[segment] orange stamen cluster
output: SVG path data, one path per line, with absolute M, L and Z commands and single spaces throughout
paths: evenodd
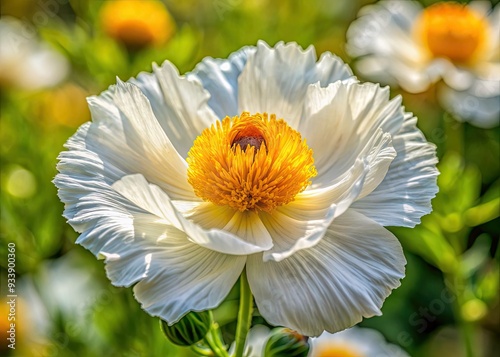
M 444 2 L 432 5 L 424 10 L 417 24 L 417 32 L 428 49 L 434 57 L 445 57 L 456 63 L 466 63 L 474 60 L 485 46 L 488 32 L 488 22 L 480 15 L 467 6 L 452 2 Z
M 241 116 L 227 117 L 206 129 L 198 136 L 188 154 L 188 181 L 193 187 L 196 195 L 217 205 L 226 205 L 240 211 L 250 210 L 271 212 L 277 207 L 291 202 L 298 193 L 303 191 L 310 183 L 310 179 L 316 175 L 312 150 L 307 145 L 305 140 L 282 119 L 278 120 L 274 114 L 269 117 L 267 113 L 251 115 L 244 111 Z

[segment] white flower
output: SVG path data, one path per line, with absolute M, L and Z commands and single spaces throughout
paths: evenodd
M 384 299 L 400 284 L 406 262 L 399 241 L 383 225 L 412 227 L 431 210 L 430 201 L 437 191 L 435 149 L 416 127 L 416 118 L 402 110 L 400 96 L 389 101 L 389 89 L 371 83 L 359 84 L 341 60 L 327 52 L 318 61 L 312 46 L 304 51 L 297 44 L 277 44 L 273 49 L 262 41 L 255 47 L 246 47 L 224 59 L 205 58 L 188 76 L 180 76 L 170 61 L 125 83 L 120 81 L 97 97 L 88 98 L 93 122 L 84 124 L 65 146 L 70 150 L 60 154 L 56 182 L 70 224 L 82 234 L 76 241 L 106 261 L 107 275 L 116 286 L 134 286 L 135 297 L 146 311 L 172 324 L 188 312 L 218 307 L 245 268 L 259 312 L 269 323 L 289 327 L 309 336 L 346 329 L 364 318 L 380 314 Z
M 410 357 L 403 349 L 395 345 L 387 343 L 382 335 L 376 330 L 365 328 L 354 327 L 331 335 L 326 332 L 317 338 L 311 338 L 311 345 L 312 346 L 309 357 L 386 357 Z
M 69 65 L 66 59 L 60 54 L 53 50 L 47 45 L 41 42 L 37 39 L 35 30 L 27 27 L 28 26 L 12 17 L 3 17 L 0 20 L 0 83 L 4 82 L 8 85 L 12 85 L 24 89 L 34 90 L 55 85 L 64 79 L 69 71 Z
M 450 2 L 437 3 L 424 9 L 417 1 L 399 1 L 394 0 L 379 2 L 361 9 L 358 19 L 353 22 L 347 32 L 347 49 L 351 56 L 360 58 L 356 66 L 360 74 L 383 83 L 398 84 L 407 91 L 415 93 L 422 92 L 428 89 L 430 85 L 442 79 L 444 83 L 439 89 L 439 99 L 444 107 L 461 119 L 469 121 L 477 126 L 486 128 L 498 125 L 500 113 L 500 6 L 491 11 L 487 2 L 474 1 L 467 5 Z

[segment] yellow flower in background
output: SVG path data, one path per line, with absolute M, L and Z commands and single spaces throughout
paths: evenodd
M 364 7 L 359 13 L 359 18 L 352 23 L 347 33 L 347 49 L 350 55 L 359 58 L 356 66 L 359 73 L 372 80 L 393 85 L 397 84 L 408 92 L 417 93 L 425 91 L 433 84 L 443 79 L 443 84 L 438 89 L 438 96 L 443 107 L 460 119 L 468 121 L 477 126 L 486 128 L 498 125 L 500 113 L 500 6 L 492 10 L 486 1 L 473 1 L 467 5 L 451 2 L 440 2 L 423 9 L 417 1 L 402 1 L 388 0 Z
M 338 57 L 326 52 L 318 60 L 313 46 L 304 50 L 294 43 L 272 46 L 260 41 L 257 46 L 243 48 L 224 59 L 206 58 L 184 77 L 169 61 L 125 83 L 120 81 L 101 94 L 88 99 L 93 121 L 83 125 L 65 146 L 70 150 L 60 153 L 56 183 L 69 223 L 81 234 L 77 241 L 106 262 L 107 275 L 116 286 L 134 286 L 135 297 L 146 311 L 172 325 L 189 312 L 213 309 L 223 301 L 244 270 L 260 314 L 272 325 L 286 326 L 308 336 L 343 330 L 368 317 L 381 314 L 381 306 L 391 290 L 399 286 L 406 262 L 398 239 L 382 226 L 415 226 L 431 209 L 430 200 L 437 193 L 435 147 L 428 143 L 416 126 L 416 118 L 401 107 L 401 97 L 390 99 L 389 90 L 373 83 L 359 83 L 350 70 Z
M 78 85 L 69 81 L 63 85 L 46 92 L 42 94 L 38 103 L 38 117 L 41 118 L 45 125 L 49 126 L 54 125 L 64 125 L 70 127 L 76 127 L 89 120 L 90 116 L 86 100 L 88 92 Z M 53 103 L 59 103 L 56 105 Z
M 107 35 L 133 49 L 138 49 L 149 46 L 156 46 L 164 44 L 172 37 L 175 31 L 175 23 L 165 6 L 161 1 L 151 0 L 112 0 L 110 1 L 105 1 L 101 9 L 100 17 L 102 26 Z

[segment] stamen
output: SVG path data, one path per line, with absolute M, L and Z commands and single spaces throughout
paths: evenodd
M 244 111 L 240 116 L 231 118 L 227 117 L 210 128 L 204 130 L 196 140 L 188 154 L 188 181 L 193 186 L 195 194 L 201 198 L 219 205 L 226 205 L 240 211 L 250 210 L 271 212 L 277 207 L 289 203 L 310 184 L 310 179 L 316 175 L 312 150 L 307 145 L 298 132 L 289 127 L 283 119 L 277 120 L 275 114 L 269 117 L 267 113 L 251 115 Z
M 485 19 L 467 6 L 461 4 L 450 2 L 445 2 L 432 5 L 425 9 L 417 22 L 416 29 L 417 34 L 428 49 L 432 56 L 437 57 L 444 57 L 456 63 L 465 63 L 473 61 L 478 57 L 485 46 L 488 34 L 488 24 Z

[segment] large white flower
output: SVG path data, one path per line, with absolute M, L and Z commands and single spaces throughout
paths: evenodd
M 226 59 L 205 58 L 188 76 L 180 76 L 170 61 L 125 83 L 120 81 L 99 96 L 88 99 L 93 121 L 82 126 L 66 145 L 69 150 L 60 154 L 56 182 L 70 224 L 82 234 L 76 241 L 106 261 L 107 275 L 116 286 L 134 286 L 135 296 L 146 311 L 173 324 L 189 311 L 212 309 L 220 304 L 245 268 L 258 310 L 270 324 L 287 326 L 309 336 L 344 329 L 367 317 L 380 314 L 383 301 L 404 277 L 405 258 L 398 240 L 383 225 L 412 227 L 431 210 L 430 201 L 437 191 L 435 149 L 416 127 L 416 118 L 402 110 L 400 97 L 389 100 L 389 89 L 371 83 L 359 84 L 347 66 L 328 52 L 317 61 L 313 47 L 303 50 L 295 44 L 277 44 L 273 49 L 261 41 L 256 47 L 245 47 Z
M 356 65 L 359 73 L 374 80 L 389 84 L 398 84 L 407 91 L 415 93 L 422 92 L 428 89 L 430 85 L 442 79 L 444 83 L 439 89 L 439 97 L 444 107 L 461 119 L 466 120 L 480 127 L 492 127 L 499 124 L 500 108 L 500 9 L 497 5 L 493 12 L 486 1 L 474 1 L 467 5 L 450 2 L 437 3 L 424 9 L 418 2 L 390 0 L 367 6 L 361 9 L 358 19 L 353 22 L 347 32 L 347 50 L 351 56 L 361 57 Z

